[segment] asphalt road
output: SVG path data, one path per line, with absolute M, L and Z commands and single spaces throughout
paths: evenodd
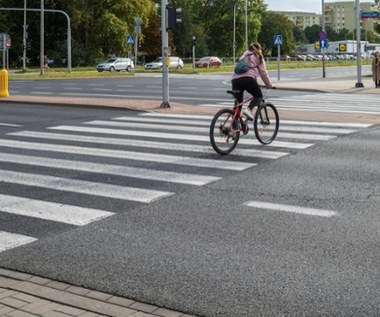
M 82 97 L 115 98 L 158 100 L 162 100 L 162 79 L 160 73 L 138 74 L 134 77 L 112 78 L 80 79 L 58 80 L 33 80 L 9 81 L 9 90 L 11 95 L 16 95 Z M 227 74 L 207 73 L 209 74 L 194 75 L 188 74 L 184 75 L 178 74 L 170 74 L 170 101 L 194 105 L 212 104 L 217 105 L 220 103 L 231 103 L 231 96 L 226 94 L 226 90 L 231 88 L 230 79 L 232 74 Z M 321 78 L 321 69 L 299 69 L 297 70 L 285 70 L 281 71 L 281 80 L 285 80 L 289 81 L 302 79 L 309 80 L 315 78 Z M 355 67 L 339 67 L 327 70 L 328 78 L 346 78 L 352 76 L 354 81 Z M 299 96 L 306 92 L 288 91 L 279 90 L 270 92 L 270 98 L 294 96 Z M 271 71 L 270 76 L 275 84 L 277 79 L 277 71 Z M 368 67 L 363 67 L 363 74 L 368 73 Z
M 379 126 L 371 126 L 322 141 L 313 140 L 314 147 L 290 151 L 289 155 L 270 160 L 245 157 L 238 149 L 235 156 L 220 157 L 208 150 L 185 155 L 198 159 L 212 159 L 215 164 L 222 162 L 227 165 L 241 161 L 259 164 L 240 171 L 219 174 L 220 180 L 196 187 L 177 186 L 178 193 L 146 204 L 127 204 L 105 199 L 75 195 L 62 195 L 80 205 L 97 205 L 115 212 L 113 216 L 56 234 L 50 234 L 32 243 L 0 253 L 0 266 L 27 272 L 78 285 L 201 316 L 252 317 L 308 317 L 312 316 L 357 317 L 378 317 L 380 308 L 379 255 L 380 212 Z M 88 120 L 99 119 L 108 120 L 123 115 L 129 119 L 139 114 L 95 109 L 90 112 L 75 108 L 23 106 L 21 116 L 13 105 L 8 107 L 8 121 L 23 127 L 1 126 L 6 133 L 32 129 L 37 132 L 58 132 L 47 128 L 53 126 L 83 126 Z M 108 175 L 66 172 L 63 165 L 53 172 L 39 168 L 27 171 L 57 176 L 63 173 L 72 178 L 122 185 L 133 184 L 137 180 Z M 59 201 L 58 192 L 29 191 L 25 185 L 18 194 Z M 166 148 L 164 144 L 162 149 L 142 149 L 140 153 L 182 155 L 188 150 Z M 178 147 L 184 142 L 191 148 L 201 144 L 202 133 L 195 130 L 202 120 L 184 125 L 194 126 L 192 134 L 198 135 L 198 141 L 176 141 Z M 157 139 L 160 128 L 141 128 L 141 135 L 130 139 L 148 139 L 146 130 L 156 131 L 149 138 Z M 184 166 L 186 173 L 209 174 L 214 169 Z M 171 187 L 165 182 L 147 181 L 151 188 L 167 190 Z M 128 149 L 136 145 L 117 145 L 103 144 L 100 149 Z M 167 163 L 144 163 L 153 170 L 168 169 Z M 128 165 L 140 158 L 112 160 L 111 164 Z M 27 167 L 9 162 L 5 167 L 13 171 L 21 171 Z M 22 140 L 33 136 L 3 134 L 2 138 Z M 76 142 L 74 138 L 78 133 L 72 132 L 73 140 L 44 142 L 68 145 Z M 160 141 L 172 144 L 176 132 L 172 131 Z M 48 156 L 36 146 L 29 156 Z M 2 182 L 1 193 L 12 193 L 12 187 Z M 55 153 L 52 158 L 69 159 L 70 155 Z M 90 161 L 80 155 L 71 154 L 80 161 Z M 93 158 L 99 163 L 110 163 L 104 158 Z M 5 149 L 11 154 L 24 154 L 17 150 Z M 178 165 L 168 168 L 179 172 L 183 169 Z M 48 125 L 37 119 L 42 117 L 48 118 Z M 301 132 L 293 131 L 293 142 Z M 284 134 L 279 136 L 279 141 L 288 138 Z M 81 147 L 94 146 L 83 142 Z M 137 129 L 124 127 L 119 130 Z M 105 137 L 97 133 L 96 138 Z

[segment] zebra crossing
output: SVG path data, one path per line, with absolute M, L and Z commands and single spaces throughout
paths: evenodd
M 310 94 L 273 98 L 267 98 L 267 101 L 272 102 L 278 110 L 297 111 L 315 111 L 326 112 L 349 113 L 380 114 L 380 109 L 378 99 L 380 95 L 372 94 L 353 94 L 331 93 L 325 93 L 321 94 Z M 232 102 L 224 102 L 217 104 L 202 104 L 199 106 L 208 107 L 229 107 Z
M 46 236 L 80 227 L 142 205 L 215 182 L 229 175 L 257 166 L 266 161 L 278 159 L 308 148 L 319 142 L 324 142 L 370 127 L 368 124 L 296 121 L 282 119 L 277 139 L 268 146 L 261 145 L 255 138 L 253 132 L 241 138 L 235 151 L 227 156 L 220 156 L 211 149 L 208 133 L 212 116 L 156 113 L 131 113 L 127 116 L 98 120 L 91 120 L 72 125 L 61 124 L 48 127 L 42 131 L 26 130 L 15 126 L 13 131 L 0 138 L 0 221 L 0 252 L 30 243 Z

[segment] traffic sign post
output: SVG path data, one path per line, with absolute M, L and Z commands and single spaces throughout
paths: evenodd
M 280 34 L 276 34 L 278 35 L 274 35 L 273 40 L 274 45 L 277 45 L 277 50 L 278 54 L 277 59 L 278 77 L 278 81 L 280 81 L 280 47 L 283 43 L 283 36 Z
M 3 62 L 2 67 L 3 65 L 3 69 L 6 69 L 8 64 L 7 61 L 6 56 L 8 56 L 8 50 L 11 45 L 11 39 L 9 35 L 5 33 L 0 33 L 0 47 L 2 51 Z
M 136 34 L 136 37 L 134 45 L 135 45 L 135 49 L 134 64 L 135 68 L 137 65 L 137 54 L 138 40 L 139 34 L 141 31 L 141 27 L 142 19 L 139 17 L 135 17 L 134 19 L 135 25 L 134 30 Z
M 326 77 L 325 64 L 325 50 L 327 47 L 328 45 L 327 34 L 324 30 L 319 33 L 319 43 L 317 42 L 319 45 L 320 50 L 321 48 L 322 54 L 322 73 L 324 79 Z

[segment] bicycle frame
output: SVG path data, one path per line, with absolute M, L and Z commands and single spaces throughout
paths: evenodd
M 220 109 L 214 116 L 210 126 L 210 137 L 211 145 L 217 153 L 224 155 L 229 154 L 236 146 L 242 133 L 245 135 L 249 133 L 249 121 L 246 117 L 242 115 L 242 106 L 254 100 L 254 97 L 250 97 L 245 99 L 239 103 L 236 97 L 240 92 L 231 90 L 226 92 L 233 96 L 235 101 L 233 107 L 228 109 L 229 108 Z M 254 116 L 253 127 L 257 140 L 263 144 L 269 144 L 274 140 L 277 134 L 279 123 L 278 113 L 275 107 L 270 103 L 265 102 L 264 97 L 252 108 L 256 108 L 256 112 Z

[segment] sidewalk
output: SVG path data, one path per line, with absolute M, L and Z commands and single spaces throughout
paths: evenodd
M 127 299 L 44 278 L 0 268 L 0 316 L 7 317 L 34 317 L 38 316 L 55 317 L 69 317 L 76 316 L 85 317 L 108 316 L 120 317 L 124 316 L 143 317 L 159 316 L 164 317 L 191 317 L 190 315 Z M 160 108 L 159 101 L 152 101 L 88 98 L 80 98 L 37 96 L 10 96 L 5 98 L 0 98 L 0 102 L 29 103 L 84 106 L 109 107 L 123 108 L 144 111 L 190 113 L 211 114 L 215 113 L 215 108 L 205 108 L 171 102 L 171 108 Z M 363 77 L 364 88 L 355 88 L 356 79 L 324 79 L 305 81 L 273 81 L 278 89 L 328 92 L 341 93 L 378 94 L 380 99 L 380 89 L 375 89 L 371 78 Z M 281 113 L 282 118 L 301 118 L 302 114 L 297 115 L 294 111 L 288 114 Z M 336 115 L 336 120 L 347 120 L 352 119 L 354 115 L 349 116 L 341 113 Z M 326 117 L 326 113 L 313 114 L 313 120 Z M 369 116 L 360 115 L 362 120 L 376 120 Z M 376 121 L 380 123 L 380 118 L 377 117 Z
M 50 317 L 90 317 L 109 316 L 122 317 L 126 316 L 141 317 L 191 317 L 191 315 L 184 314 L 167 309 L 108 294 L 79 287 L 55 281 L 49 279 L 3 269 L 0 268 L 0 316 L 5 317 L 35 317 L 39 316 Z

